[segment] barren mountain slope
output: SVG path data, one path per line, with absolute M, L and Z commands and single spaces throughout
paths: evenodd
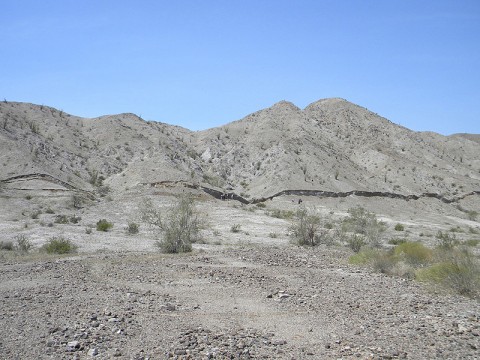
M 363 190 L 408 193 L 434 192 L 450 196 L 463 191 L 469 191 L 480 188 L 480 147 L 475 143 L 452 137 L 446 137 L 433 133 L 417 133 L 397 125 L 365 109 L 341 99 L 325 99 L 312 104 L 302 111 L 289 102 L 280 102 L 267 109 L 254 113 L 239 121 L 217 128 L 198 133 L 197 150 L 209 164 L 210 171 L 218 174 L 238 191 L 248 193 L 256 197 L 271 195 L 283 189 L 315 189 L 335 191 Z
M 110 115 L 93 119 L 79 118 L 49 107 L 23 103 L 6 102 L 0 103 L 1 179 L 34 173 L 45 173 L 82 189 L 91 190 L 103 182 L 114 190 L 122 191 L 142 183 L 156 183 L 166 181 L 186 181 L 225 190 L 232 189 L 238 194 L 254 198 L 270 196 L 286 189 L 344 191 L 359 190 L 395 192 L 405 194 L 436 193 L 449 197 L 480 189 L 480 144 L 470 136 L 443 136 L 433 133 L 418 133 L 397 125 L 363 108 L 342 99 L 323 99 L 312 104 L 302 110 L 285 100 L 242 119 L 217 128 L 196 132 L 163 123 L 147 122 L 133 114 Z

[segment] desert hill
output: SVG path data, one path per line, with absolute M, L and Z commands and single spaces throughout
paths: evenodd
M 117 191 L 123 191 L 143 183 L 149 184 L 170 181 L 182 181 L 234 192 L 248 198 L 267 197 L 287 189 L 345 192 L 356 190 L 369 191 L 381 191 L 404 194 L 436 193 L 446 197 L 452 197 L 480 189 L 480 145 L 478 135 L 464 134 L 445 136 L 430 132 L 415 132 L 395 124 L 371 111 L 342 99 L 322 99 L 302 109 L 285 100 L 223 126 L 198 132 L 162 123 L 144 120 L 133 114 L 109 115 L 91 119 L 78 117 L 47 106 L 13 102 L 0 103 L 0 125 L 1 179 L 37 173 L 46 174 L 81 189 L 91 191 L 104 184 Z

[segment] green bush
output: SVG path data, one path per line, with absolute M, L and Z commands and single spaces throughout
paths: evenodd
M 416 273 L 417 280 L 439 285 L 458 294 L 470 297 L 479 297 L 480 293 L 480 266 L 478 258 L 466 251 L 450 251 L 441 262 L 436 263 L 427 268 L 418 270 Z
M 41 247 L 41 251 L 45 252 L 49 254 L 63 254 L 72 253 L 77 250 L 77 246 L 75 245 L 69 240 L 62 237 L 51 237 L 48 242 Z
M 419 265 L 426 264 L 432 260 L 433 253 L 432 250 L 426 247 L 422 244 L 418 242 L 406 242 L 398 245 L 394 250 L 394 256 L 401 260 L 413 265 Z
M 395 231 L 404 231 L 404 225 L 399 223 L 397 223 L 394 228 Z
M 138 234 L 139 232 L 139 225 L 133 222 L 129 223 L 125 230 L 126 230 L 127 233 L 131 235 Z
M 96 224 L 96 229 L 97 231 L 101 231 L 106 232 L 113 227 L 113 223 L 108 222 L 106 219 L 100 219 Z

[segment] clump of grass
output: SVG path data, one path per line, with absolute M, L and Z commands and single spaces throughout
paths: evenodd
M 105 219 L 100 219 L 96 224 L 96 230 L 99 231 L 107 232 L 108 231 L 113 227 L 113 223 L 109 222 Z
M 139 232 L 139 224 L 132 222 L 131 221 L 125 229 L 127 233 L 127 234 L 131 235 L 138 234 Z
M 70 240 L 63 237 L 52 237 L 42 246 L 40 250 L 49 254 L 62 254 L 73 253 L 77 251 L 77 246 L 70 241 Z
M 258 203 L 255 205 L 259 208 L 266 208 L 266 204 L 264 203 Z
M 403 224 L 399 223 L 397 223 L 394 228 L 395 231 L 404 231 L 404 229 L 405 229 Z
M 241 225 L 239 224 L 233 224 L 230 229 L 231 232 L 233 233 L 237 233 L 241 231 Z

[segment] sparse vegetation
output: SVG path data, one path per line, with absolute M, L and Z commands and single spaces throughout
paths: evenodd
M 138 224 L 134 222 L 130 222 L 126 228 L 125 229 L 127 233 L 127 234 L 131 235 L 138 234 L 139 232 L 139 224 Z
M 268 210 L 268 215 L 276 218 L 283 219 L 291 219 L 295 216 L 295 212 L 290 210 L 273 209 L 269 211 Z
M 51 237 L 40 249 L 41 251 L 50 254 L 64 254 L 76 252 L 77 246 L 70 241 L 70 240 L 63 237 Z
M 239 224 L 233 224 L 230 229 L 231 232 L 233 233 L 237 233 L 241 231 L 241 225 Z
M 15 241 L 16 243 L 15 248 L 19 251 L 25 253 L 29 252 L 33 247 L 33 245 L 31 242 L 25 235 L 21 234 L 16 236 L 15 237 Z
M 192 243 L 198 242 L 201 238 L 200 230 L 204 225 L 204 220 L 200 216 L 195 207 L 195 201 L 192 195 L 185 195 L 180 197 L 176 203 L 171 206 L 165 211 L 165 215 L 155 207 L 149 199 L 145 202 L 141 211 L 142 220 L 159 231 L 161 238 L 155 244 L 163 253 L 175 253 L 190 252 L 192 249 Z
M 13 251 L 14 249 L 14 243 L 11 241 L 0 241 L 0 250 Z
M 400 223 L 397 223 L 394 228 L 395 231 L 404 231 L 404 225 Z
M 359 207 L 355 208 L 348 209 L 349 216 L 344 219 L 342 223 L 342 231 L 349 232 L 358 235 L 362 235 L 366 243 L 372 247 L 376 247 L 380 246 L 382 235 L 386 231 L 386 227 L 384 223 L 377 220 L 375 214 L 370 212 L 363 208 Z
M 436 237 L 437 241 L 437 246 L 442 249 L 446 250 L 451 249 L 458 243 L 456 237 L 457 236 L 453 233 L 438 231 L 435 237 Z
M 99 231 L 107 232 L 108 231 L 112 228 L 113 228 L 113 223 L 109 222 L 105 219 L 100 219 L 96 224 L 96 230 Z
M 480 260 L 467 250 L 457 248 L 449 242 L 447 247 L 440 246 L 434 249 L 429 248 L 420 243 L 407 241 L 400 244 L 391 250 L 374 249 L 366 247 L 349 259 L 350 263 L 360 265 L 370 265 L 377 271 L 391 275 L 413 278 L 419 281 L 427 283 L 433 286 L 439 286 L 447 290 L 470 297 L 478 297 L 480 289 Z
M 310 213 L 304 206 L 297 211 L 293 224 L 289 228 L 289 233 L 293 241 L 297 244 L 301 246 L 314 246 L 320 243 L 320 239 L 321 219 L 318 215 Z

